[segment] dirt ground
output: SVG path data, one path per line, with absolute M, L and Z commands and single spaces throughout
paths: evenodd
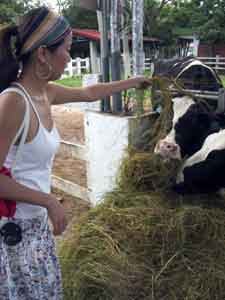
M 83 124 L 84 120 L 84 113 L 74 108 L 69 107 L 65 106 L 53 106 L 52 111 L 53 117 L 62 139 L 73 143 L 79 143 L 83 144 L 85 143 L 84 138 L 84 128 Z
M 55 106 L 52 110 L 54 120 L 62 139 L 73 143 L 84 144 L 84 124 L 83 126 L 84 118 L 84 113 L 78 110 L 70 108 L 63 106 Z M 85 162 L 83 161 L 72 159 L 66 155 L 62 151 L 58 151 L 60 152 L 56 155 L 53 167 L 53 174 L 83 186 L 86 186 L 86 169 Z M 54 189 L 52 192 L 59 198 L 63 200 L 61 202 L 65 208 L 68 219 L 70 222 L 74 218 L 78 218 L 89 209 L 89 204 L 77 198 L 71 196 L 67 194 Z
M 63 106 L 54 106 L 53 109 L 53 117 L 56 125 L 60 133 L 61 139 L 72 143 L 83 144 L 85 143 L 84 138 L 84 113 L 78 110 Z M 84 161 L 78 160 L 71 158 L 67 155 L 61 149 L 56 156 L 54 162 L 53 170 L 53 174 L 62 178 L 83 186 L 87 187 L 86 180 L 86 166 Z

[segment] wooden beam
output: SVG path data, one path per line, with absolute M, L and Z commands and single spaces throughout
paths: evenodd
M 64 141 L 65 140 L 61 140 L 60 145 L 60 151 L 61 151 L 67 155 L 71 156 L 73 158 L 82 160 L 86 161 L 87 159 L 86 150 L 86 146 L 83 146 L 79 144 L 76 144 Z
M 76 1 L 78 2 L 77 5 L 78 6 L 82 8 L 83 8 L 96 11 L 96 10 L 100 10 L 100 1 L 98 0 L 78 0 L 80 1 Z
M 68 194 L 83 200 L 90 202 L 89 197 L 89 193 L 88 189 L 79 185 L 69 181 L 57 176 L 53 175 L 51 176 L 52 180 L 52 187 L 62 191 Z

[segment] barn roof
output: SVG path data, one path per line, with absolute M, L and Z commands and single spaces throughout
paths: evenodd
M 100 39 L 100 32 L 96 31 L 97 30 L 87 29 L 73 29 L 72 32 L 73 32 L 73 36 L 78 36 L 87 38 L 91 40 L 94 40 L 99 41 Z
M 73 29 L 72 32 L 73 32 L 73 36 L 82 37 L 86 38 L 91 40 L 100 41 L 100 32 L 97 31 L 92 29 Z M 148 37 L 144 37 L 143 40 L 149 42 L 160 42 L 160 40 L 156 38 Z M 130 41 L 132 38 L 131 34 L 129 37 Z

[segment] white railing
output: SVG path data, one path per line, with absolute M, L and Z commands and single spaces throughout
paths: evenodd
M 83 73 L 89 73 L 90 71 L 90 61 L 89 57 L 83 59 L 78 57 L 79 58 L 74 59 L 70 59 L 72 60 L 68 63 L 63 75 L 62 74 L 62 78 L 75 76 L 79 76 Z
M 90 73 L 90 58 L 88 57 L 83 59 L 78 57 L 79 58 L 73 59 L 71 59 L 66 68 L 62 77 L 63 78 L 75 76 L 79 76 L 83 74 L 84 73 Z M 148 58 L 146 58 L 145 61 L 145 70 L 149 70 L 152 71 L 152 67 L 153 67 L 152 63 L 152 59 Z M 100 67 L 99 68 L 100 70 Z
M 52 175 L 52 187 L 62 191 L 68 194 L 86 201 L 90 202 L 89 192 L 88 188 L 81 186 L 77 184 L 54 175 Z M 84 145 L 70 143 L 62 140 L 60 145 L 61 149 L 60 150 L 65 154 L 71 157 L 76 159 L 83 160 L 87 163 L 86 148 Z
M 216 56 L 214 57 L 197 57 L 197 58 L 210 67 L 217 71 L 225 71 L 225 57 Z

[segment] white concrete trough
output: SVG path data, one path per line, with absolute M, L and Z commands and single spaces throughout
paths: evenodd
M 118 172 L 121 162 L 124 157 L 127 148 L 129 144 L 134 144 L 140 135 L 141 127 L 151 126 L 150 116 L 151 114 L 147 114 L 138 119 L 137 117 L 131 117 L 114 115 L 112 114 L 100 113 L 92 111 L 86 111 L 85 116 L 85 136 L 87 155 L 87 183 L 89 191 L 89 195 L 91 204 L 95 205 L 102 200 L 105 193 L 111 191 L 115 186 Z M 140 126 L 136 129 L 137 121 L 140 120 Z

